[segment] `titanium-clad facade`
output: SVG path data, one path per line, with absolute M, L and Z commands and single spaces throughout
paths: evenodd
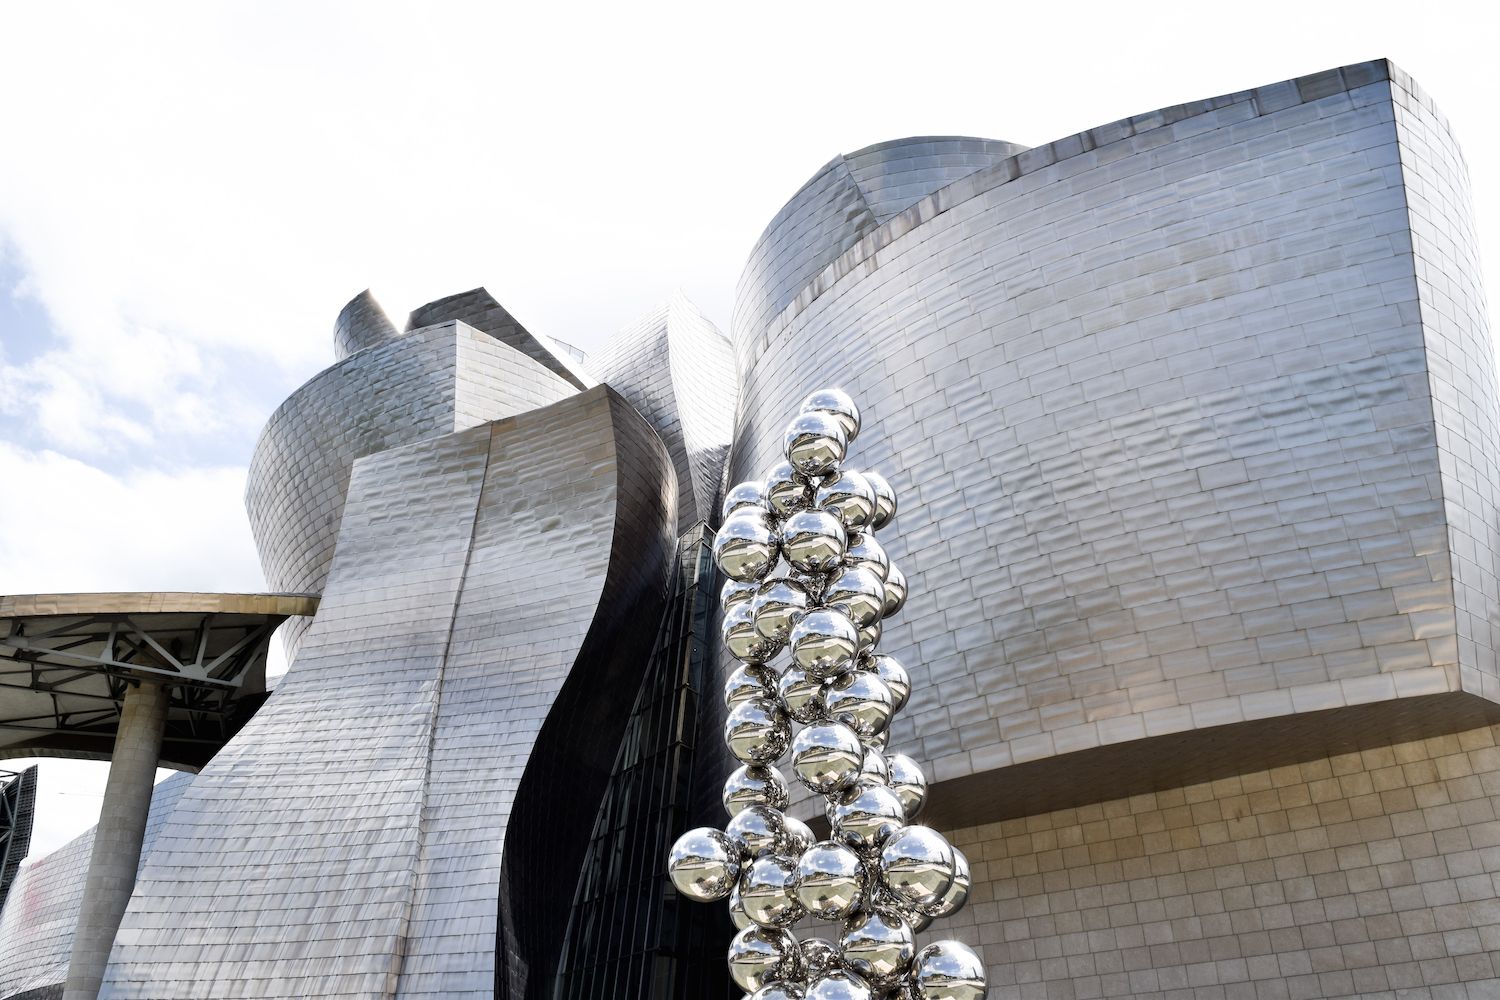
M 911 598 L 881 640 L 911 671 L 914 695 L 891 737 L 935 778 L 929 821 L 965 850 L 974 868 L 971 905 L 931 933 L 978 942 L 997 998 L 1490 998 L 1500 993 L 1500 469 L 1500 406 L 1462 158 L 1442 114 L 1400 70 L 1377 61 L 1141 115 L 1036 147 L 956 137 L 896 140 L 833 159 L 790 199 L 748 255 L 727 341 L 685 300 L 668 302 L 585 359 L 528 331 L 483 288 L 419 307 L 401 334 L 367 292 L 347 305 L 334 328 L 339 362 L 293 394 L 268 422 L 252 463 L 247 505 L 271 586 L 323 594 L 284 683 L 161 818 L 114 948 L 105 997 L 730 997 L 691 910 L 659 880 L 664 840 L 692 822 L 718 824 L 720 681 L 733 665 L 713 644 L 700 551 L 726 483 L 755 476 L 779 457 L 784 419 L 814 387 L 841 385 L 866 411 L 855 458 L 888 473 L 903 506 L 881 540 L 908 576 Z M 35 909 L 0 911 L 0 998 L 50 986 L 65 959 L 70 847 L 21 871 Z M 47 952 L 25 979 L 17 954 Z

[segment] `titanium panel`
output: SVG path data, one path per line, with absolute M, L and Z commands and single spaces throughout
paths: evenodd
M 737 391 L 732 353 L 727 339 L 684 297 L 679 294 L 615 336 L 590 358 L 590 367 L 602 381 L 618 391 L 654 427 L 671 453 L 678 484 L 678 532 L 685 532 L 695 523 L 717 524 L 717 509 L 732 435 Z
M 456 320 L 464 322 L 517 350 L 580 390 L 593 386 L 596 382 L 573 358 L 573 348 L 554 344 L 549 340 L 526 330 L 485 288 L 481 287 L 440 299 L 422 306 L 411 313 L 406 327 L 407 331 Z
M 291 670 L 259 714 L 199 777 L 143 869 L 112 958 L 105 994 L 117 998 L 491 996 L 502 854 L 511 804 L 543 722 L 583 652 L 617 643 L 628 658 L 630 624 L 658 621 L 672 546 L 674 482 L 665 450 L 648 426 L 615 393 L 602 387 L 506 420 L 387 450 L 356 461 L 322 607 Z M 607 719 L 617 737 L 626 713 L 613 694 Z
M 876 144 L 831 160 L 781 209 L 754 246 L 738 284 L 732 326 L 735 331 L 760 329 L 828 264 L 901 211 L 960 177 L 997 165 L 1025 148 L 1009 142 L 963 137 L 913 137 Z M 734 337 L 742 371 L 753 342 L 737 332 Z
M 743 389 L 730 481 L 758 475 L 781 451 L 781 417 L 815 386 L 840 383 L 865 406 L 868 429 L 854 446 L 858 460 L 889 470 L 905 505 L 887 547 L 911 578 L 912 601 L 885 634 L 921 693 L 893 733 L 945 781 L 1087 749 L 1289 714 L 1460 690 L 1461 647 L 1455 626 L 1453 558 L 1467 548 L 1450 542 L 1439 450 L 1494 455 L 1468 422 L 1434 420 L 1428 368 L 1441 369 L 1431 308 L 1456 310 L 1445 289 L 1479 284 L 1462 251 L 1433 250 L 1451 272 L 1430 307 L 1414 277 L 1412 221 L 1387 64 L 1381 61 L 1151 113 L 1029 150 L 935 192 L 845 250 L 838 234 L 827 237 L 833 260 L 789 301 L 746 270 L 733 333 Z M 1475 411 L 1496 412 L 1487 356 L 1475 356 L 1464 391 Z M 775 245 L 798 221 L 785 210 L 763 241 Z
M 340 361 L 364 349 L 394 340 L 400 335 L 386 312 L 367 288 L 344 306 L 336 319 L 334 331 L 334 347 L 336 359 Z
M 92 829 L 50 854 L 30 860 L 20 871 L 0 912 L 0 1000 L 29 996 L 61 996 L 92 851 L 94 833 Z M 143 866 L 183 793 L 195 776 L 179 772 L 156 784 L 142 848 Z
M 257 442 L 250 464 L 245 501 L 267 582 L 272 589 L 314 593 L 322 591 L 331 564 L 352 465 L 360 457 L 552 403 L 574 393 L 574 387 L 513 348 L 458 321 L 451 320 L 366 349 L 331 366 L 297 390 L 273 413 Z M 310 622 L 300 620 L 282 630 L 289 655 L 293 657 Z

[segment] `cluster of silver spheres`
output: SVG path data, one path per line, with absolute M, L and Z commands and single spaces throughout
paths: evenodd
M 670 850 L 669 871 L 677 890 L 697 901 L 728 900 L 738 932 L 729 949 L 730 973 L 751 1000 L 982 1000 L 987 991 L 983 965 L 973 951 L 957 941 L 939 941 L 918 949 L 914 937 L 934 919 L 955 913 L 967 899 L 971 879 L 966 858 L 934 829 L 910 823 L 925 803 L 927 780 L 912 757 L 886 752 L 889 724 L 910 694 L 909 674 L 896 659 L 876 652 L 883 621 L 899 612 L 907 596 L 906 581 L 873 535 L 896 514 L 896 497 L 883 476 L 842 466 L 861 424 L 858 408 L 845 392 L 826 388 L 807 397 L 785 434 L 785 458 L 760 479 L 730 489 L 713 551 L 725 575 L 723 640 L 741 664 L 726 683 L 726 743 L 741 765 L 727 781 L 722 800 L 731 818 L 726 829 L 700 828 L 683 835 Z M 807 825 L 786 814 L 791 791 L 777 764 L 789 750 L 795 779 L 825 798 L 831 838 L 817 843 Z M 790 929 L 805 916 L 837 923 L 837 940 L 794 937 Z M 785 650 L 787 663 L 772 665 Z

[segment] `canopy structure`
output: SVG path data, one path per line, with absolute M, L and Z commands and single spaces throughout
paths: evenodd
M 265 665 L 270 636 L 288 616 L 314 614 L 319 598 L 300 594 L 237 594 L 150 592 L 0 596 L 0 758 L 43 755 L 109 759 L 112 755 L 126 688 L 143 681 L 164 686 L 168 702 L 160 765 L 194 770 L 204 765 L 253 713 L 266 696 Z
M 200 768 L 228 741 L 265 698 L 266 653 L 272 633 L 288 616 L 315 614 L 319 599 L 308 594 L 140 593 L 53 594 L 0 597 L 0 757 L 47 755 L 106 758 L 111 765 L 87 876 L 64 993 L 65 1000 L 92 1000 L 98 993 L 109 951 L 135 882 L 156 765 Z

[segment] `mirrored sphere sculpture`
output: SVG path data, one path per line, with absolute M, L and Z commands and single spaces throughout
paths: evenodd
M 726 834 L 710 828 L 698 828 L 683 835 L 674 843 L 669 856 L 669 875 L 675 887 L 686 896 L 699 901 L 712 901 L 727 898 L 740 874 L 740 851 Z
M 746 508 L 740 510 L 723 522 L 715 538 L 714 555 L 717 565 L 730 578 L 739 581 L 760 580 L 768 574 L 778 557 L 779 543 L 769 514 L 763 510 Z
M 937 831 L 911 823 L 926 803 L 928 783 L 916 759 L 886 751 L 893 718 L 913 696 L 910 674 L 897 659 L 878 652 L 884 622 L 900 611 L 908 596 L 907 579 L 872 533 L 890 525 L 898 507 L 895 492 L 881 473 L 842 467 L 862 417 L 850 395 L 831 387 L 809 394 L 785 431 L 785 461 L 726 491 L 713 557 L 724 575 L 722 633 L 725 650 L 741 662 L 725 683 L 725 740 L 730 753 L 743 764 L 726 780 L 721 798 L 730 818 L 723 831 L 706 828 L 685 833 L 672 848 L 667 864 L 673 885 L 695 901 L 726 900 L 737 932 L 727 951 L 730 974 L 749 1000 L 985 1000 L 984 964 L 959 942 L 943 941 L 918 949 L 914 936 L 965 905 L 972 883 L 968 860 Z M 786 814 L 792 795 L 778 765 L 789 750 L 796 779 L 823 799 L 830 837 L 818 843 L 805 823 Z M 812 937 L 799 942 L 788 930 L 807 917 L 839 922 L 837 942 Z M 773 662 L 785 649 L 791 655 L 783 667 Z
M 987 991 L 983 964 L 972 950 L 959 941 L 943 940 L 928 945 L 919 951 L 914 960 L 911 978 L 914 992 L 918 1000 L 984 1000 Z

